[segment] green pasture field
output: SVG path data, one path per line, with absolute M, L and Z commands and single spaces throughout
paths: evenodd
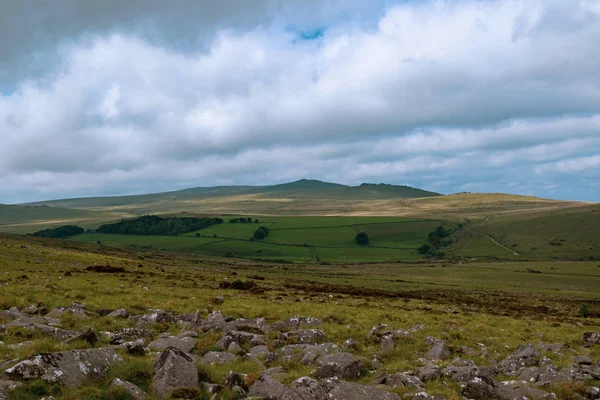
M 259 223 L 229 223 L 230 216 L 223 216 L 226 222 L 180 236 L 145 236 L 87 233 L 72 238 L 72 240 L 93 243 L 100 241 L 103 245 L 116 246 L 143 247 L 160 250 L 179 251 L 209 255 L 292 262 L 331 262 L 335 263 L 416 261 L 422 258 L 415 250 L 427 241 L 428 234 L 444 222 L 440 221 L 377 217 L 272 217 L 266 218 L 252 217 L 252 219 L 259 219 Z M 257 241 L 251 240 L 254 232 L 260 226 L 270 227 L 271 231 L 265 240 Z M 372 238 L 370 246 L 361 246 L 355 243 L 355 235 L 362 230 Z

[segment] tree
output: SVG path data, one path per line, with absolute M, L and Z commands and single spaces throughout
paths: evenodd
M 364 232 L 360 232 L 355 236 L 355 240 L 357 244 L 362 245 L 368 245 L 369 243 L 369 236 Z
M 254 238 L 259 240 L 263 239 L 268 235 L 270 231 L 269 228 L 262 226 L 255 231 L 253 236 Z
M 431 250 L 432 249 L 430 245 L 426 243 L 427 244 L 424 244 L 418 248 L 418 252 L 421 254 L 428 254 Z

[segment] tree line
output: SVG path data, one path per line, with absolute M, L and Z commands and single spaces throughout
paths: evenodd
M 96 232 L 111 234 L 140 235 L 167 235 L 174 236 L 206 228 L 213 225 L 224 223 L 221 218 L 172 217 L 161 217 L 153 215 L 146 215 L 135 219 L 123 220 L 116 223 L 101 225 Z

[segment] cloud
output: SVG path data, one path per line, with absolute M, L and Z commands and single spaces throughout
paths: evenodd
M 141 192 L 216 184 L 262 184 L 311 177 L 355 184 L 366 180 L 407 184 L 450 193 L 472 187 L 490 191 L 525 191 L 541 195 L 600 200 L 591 187 L 599 180 L 590 170 L 597 166 L 600 143 L 600 13 L 593 1 L 492 1 L 428 1 L 374 6 L 365 17 L 359 17 L 365 3 L 323 2 L 314 15 L 299 13 L 296 2 L 283 9 L 265 1 L 241 20 L 237 14 L 188 3 L 174 14 L 163 15 L 157 2 L 149 2 L 133 21 L 132 10 L 123 5 L 96 15 L 87 7 L 81 20 L 95 21 L 88 30 L 77 21 L 59 31 L 60 44 L 51 50 L 52 65 L 43 74 L 28 70 L 11 91 L 0 92 L 0 201 L 9 202 L 53 197 Z M 208 24 L 177 40 L 185 24 L 175 24 L 168 15 L 185 19 L 201 14 Z M 60 20 L 54 11 L 42 9 L 34 16 Z M 45 40 L 27 39 L 25 48 L 38 48 Z M 5 55 L 18 50 L 4 44 L 0 49 Z M 5 67 L 0 76 L 21 76 Z

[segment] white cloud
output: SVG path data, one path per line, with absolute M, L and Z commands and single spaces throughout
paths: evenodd
M 62 61 L 43 78 L 20 81 L 14 93 L 0 97 L 0 199 L 16 200 L 50 196 L 150 190 L 169 185 L 176 187 L 222 183 L 270 183 L 309 176 L 351 183 L 369 180 L 408 183 L 449 192 L 474 184 L 497 191 L 508 190 L 515 177 L 537 181 L 540 193 L 558 193 L 568 182 L 542 182 L 540 176 L 551 170 L 569 175 L 597 166 L 600 141 L 600 12 L 591 1 L 510 1 L 464 2 L 437 1 L 396 4 L 385 11 L 374 25 L 330 19 L 323 38 L 302 41 L 281 19 L 244 30 L 219 28 L 210 41 L 186 50 L 117 30 L 100 32 L 61 49 Z M 513 174 L 512 180 L 502 178 L 504 174 Z

